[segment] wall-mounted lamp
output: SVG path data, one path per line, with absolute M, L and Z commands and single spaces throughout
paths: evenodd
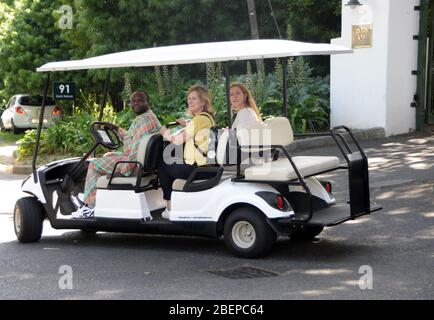
M 345 6 L 349 6 L 351 9 L 355 9 L 360 6 L 362 6 L 362 4 L 357 0 L 351 0 L 346 4 L 345 5 Z

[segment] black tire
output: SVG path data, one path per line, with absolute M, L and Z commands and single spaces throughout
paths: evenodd
M 5 129 L 4 124 L 1 118 L 0 120 L 0 130 L 1 132 L 5 132 L 6 131 L 6 127 Z
M 13 134 L 19 134 L 23 132 L 23 129 L 19 128 L 16 127 L 13 121 L 13 119 L 11 119 L 12 130 Z
M 235 255 L 242 258 L 257 258 L 269 254 L 274 244 L 276 237 L 275 233 L 268 224 L 262 213 L 258 209 L 251 207 L 244 207 L 234 210 L 227 218 L 224 225 L 224 241 L 229 250 Z M 250 229 L 250 235 L 253 231 L 253 236 L 246 235 L 247 241 L 243 242 L 244 240 L 237 235 L 241 228 L 247 229 L 246 232 Z
M 322 232 L 324 228 L 323 226 L 297 226 L 292 232 L 290 235 L 290 239 L 297 241 L 307 241 L 312 240 Z
M 18 200 L 15 205 L 14 212 L 14 227 L 16 236 L 19 241 L 24 243 L 33 242 L 37 242 L 41 237 L 44 217 L 42 204 L 34 197 L 25 197 Z

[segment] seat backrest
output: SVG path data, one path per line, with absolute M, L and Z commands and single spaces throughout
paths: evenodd
M 137 161 L 141 163 L 143 167 L 144 172 L 147 172 L 157 170 L 159 164 L 161 160 L 163 151 L 163 137 L 158 133 L 154 133 L 145 137 L 140 141 L 138 149 L 137 157 Z
M 226 149 L 229 139 L 229 130 L 224 130 L 220 136 L 219 136 L 216 154 L 216 158 L 217 162 L 219 165 L 224 165 L 225 163 L 226 155 L 227 147 Z
M 252 122 L 245 125 L 241 128 L 237 130 L 237 137 L 242 151 L 249 151 L 249 149 L 242 147 L 255 146 L 268 146 L 275 145 L 286 146 L 293 142 L 293 133 L 291 125 L 288 119 L 284 117 L 276 117 L 274 118 L 270 118 L 261 123 Z M 255 151 L 260 149 L 251 148 L 250 151 Z
M 222 129 L 218 139 L 218 142 L 216 152 L 216 160 L 219 165 L 235 165 L 237 162 L 237 143 L 236 130 L 232 129 Z

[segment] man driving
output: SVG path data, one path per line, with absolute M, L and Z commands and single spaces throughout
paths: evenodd
M 110 128 L 117 131 L 122 138 L 124 143 L 124 147 L 122 152 L 119 151 L 107 153 L 102 157 L 89 160 L 89 164 L 86 178 L 84 194 L 84 203 L 81 203 L 76 197 L 72 196 L 72 201 L 79 209 L 71 214 L 73 218 L 89 218 L 93 217 L 97 187 L 97 179 L 104 175 L 111 174 L 117 162 L 122 161 L 137 161 L 137 155 L 139 143 L 142 138 L 152 133 L 161 131 L 161 124 L 150 108 L 148 95 L 144 90 L 140 90 L 133 93 L 130 98 L 132 111 L 137 115 L 128 130 L 126 130 L 115 125 L 111 125 Z M 130 176 L 136 166 L 135 164 L 120 164 L 118 167 L 121 174 L 125 176 Z

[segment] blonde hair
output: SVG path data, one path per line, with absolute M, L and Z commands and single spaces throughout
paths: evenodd
M 251 93 L 246 87 L 245 85 L 239 82 L 234 82 L 230 84 L 230 89 L 234 87 L 237 87 L 242 90 L 242 91 L 246 96 L 247 98 L 245 102 L 246 105 L 254 110 L 260 120 L 262 120 L 259 108 L 257 106 L 252 94 Z
M 194 86 L 190 87 L 187 93 L 187 97 L 191 93 L 196 91 L 201 102 L 205 105 L 204 108 L 203 112 L 207 112 L 208 113 L 214 117 L 215 113 L 213 109 L 211 99 L 208 90 L 204 87 L 200 85 L 192 85 Z

